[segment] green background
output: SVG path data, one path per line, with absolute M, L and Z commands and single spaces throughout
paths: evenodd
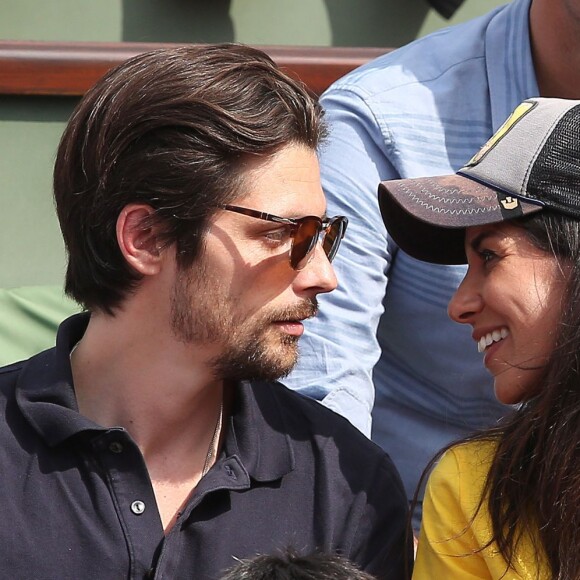
M 64 41 L 241 42 L 258 45 L 289 44 L 308 46 L 363 46 L 396 47 L 439 28 L 478 16 L 503 3 L 497 0 L 466 0 L 450 22 L 435 13 L 424 0 L 58 0 L 0 0 L 0 38 L 6 40 Z M 46 317 L 51 323 L 43 325 L 30 347 L 10 334 L 10 329 L 24 325 L 31 319 L 34 297 L 25 288 L 25 306 L 14 302 L 13 293 L 0 298 L 0 363 L 28 354 L 27 348 L 35 351 L 52 341 L 51 324 L 73 308 L 60 295 L 65 259 L 51 196 L 51 173 L 59 137 L 77 100 L 70 98 L 0 96 L 0 289 L 51 285 L 51 295 L 56 297 Z M 42 291 L 38 299 L 43 309 L 48 299 Z

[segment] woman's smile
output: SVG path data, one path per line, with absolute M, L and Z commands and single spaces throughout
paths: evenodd
M 533 395 L 546 363 L 555 345 L 566 281 L 559 263 L 553 255 L 537 248 L 531 241 L 523 227 L 504 222 L 498 224 L 466 228 L 466 252 L 469 267 L 466 276 L 449 304 L 449 314 L 457 322 L 470 324 L 473 328 L 473 337 L 486 367 L 493 377 L 496 396 L 502 403 L 513 404 Z

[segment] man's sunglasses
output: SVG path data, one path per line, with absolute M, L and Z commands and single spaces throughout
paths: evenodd
M 259 219 L 294 226 L 291 233 L 292 239 L 292 244 L 290 252 L 290 263 L 293 269 L 300 270 L 307 265 L 322 231 L 323 232 L 322 247 L 329 261 L 332 262 L 337 252 L 348 225 L 348 219 L 342 215 L 327 219 L 322 219 L 316 216 L 307 216 L 295 219 L 282 217 L 246 208 L 230 205 L 222 205 L 222 209 Z

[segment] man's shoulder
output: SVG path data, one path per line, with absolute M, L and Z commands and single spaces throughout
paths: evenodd
M 2 398 L 12 398 L 15 394 L 16 386 L 20 383 L 21 388 L 26 389 L 29 385 L 30 381 L 41 381 L 50 374 L 49 371 L 53 364 L 53 355 L 55 348 L 39 352 L 28 359 L 17 361 L 4 366 L 0 367 L 0 391 Z
M 380 464 L 390 467 L 392 463 L 385 451 L 366 437 L 345 418 L 315 400 L 290 389 L 279 382 L 257 383 L 252 385 L 259 406 L 262 412 L 276 414 L 287 434 L 292 440 L 300 442 L 309 441 L 308 447 L 314 445 L 330 455 L 337 454 L 356 464 L 361 463 L 375 462 L 376 466 Z M 263 405 L 259 402 L 267 399 L 274 401 L 274 405 Z M 270 420 L 271 416 L 264 419 Z
M 8 379 L 11 375 L 13 376 L 18 374 L 21 370 L 26 361 L 22 360 L 0 367 L 0 380 Z
M 26 362 L 25 360 L 21 361 L 18 361 L 2 367 L 0 367 L 0 391 L 4 396 L 7 389 L 10 389 L 14 386 L 18 379 Z
M 318 425 L 327 423 L 331 426 L 340 430 L 353 431 L 357 434 L 356 439 L 360 435 L 361 440 L 368 441 L 348 420 L 323 405 L 318 401 L 284 385 L 276 380 L 271 382 L 258 382 L 252 383 L 252 387 L 257 397 L 267 392 L 273 395 L 280 404 L 280 409 L 284 415 L 290 415 L 299 412 L 303 418 Z
M 355 93 L 364 99 L 370 99 L 402 89 L 407 93 L 426 84 L 445 84 L 449 77 L 461 76 L 464 69 L 470 69 L 485 64 L 485 36 L 488 24 L 498 10 L 458 25 L 442 29 L 377 58 L 346 75 L 334 83 L 323 96 L 322 100 L 333 93 L 344 91 Z

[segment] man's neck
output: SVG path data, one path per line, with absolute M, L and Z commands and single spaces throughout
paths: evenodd
M 208 433 L 213 433 L 223 394 L 222 381 L 215 379 L 208 364 L 208 353 L 200 353 L 197 359 L 191 345 L 186 345 L 174 339 L 171 332 L 154 323 L 150 328 L 148 320 L 141 316 L 139 326 L 128 324 L 124 314 L 115 317 L 98 314 L 92 316 L 84 336 L 71 357 L 76 396 L 80 412 L 98 424 L 107 427 L 120 426 L 128 431 L 139 446 L 146 458 L 170 449 L 179 453 L 180 441 L 184 441 L 183 452 L 190 454 L 192 443 L 207 439 Z
M 217 458 L 225 433 L 223 427 L 229 401 L 224 401 L 223 381 L 214 379 L 207 360 L 212 354 L 201 348 L 197 354 L 192 346 L 177 341 L 170 330 L 164 327 L 151 311 L 148 317 L 139 311 L 131 313 L 123 312 L 119 316 L 93 315 L 83 337 L 71 354 L 71 364 L 79 412 L 98 424 L 107 427 L 119 426 L 125 428 L 141 450 L 154 491 L 163 528 L 167 531 L 173 526 L 182 507 L 201 479 Z
M 532 51 L 537 80 L 541 96 L 580 99 L 580 7 L 575 9 L 567 0 L 533 0 L 530 12 L 530 29 L 532 44 Z

